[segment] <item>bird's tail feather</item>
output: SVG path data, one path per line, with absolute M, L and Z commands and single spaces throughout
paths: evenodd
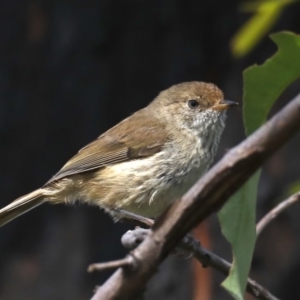
M 30 210 L 43 203 L 43 201 L 44 195 L 42 190 L 40 189 L 39 189 L 32 192 L 17 199 L 5 207 L 0 210 L 0 227 L 4 225 L 14 219 Z

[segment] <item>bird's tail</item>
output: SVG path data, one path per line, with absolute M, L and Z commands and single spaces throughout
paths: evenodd
M 43 201 L 44 195 L 42 190 L 40 189 L 39 189 L 32 192 L 17 199 L 5 207 L 0 210 L 0 227 L 4 225 L 14 219 L 30 210 L 43 203 Z

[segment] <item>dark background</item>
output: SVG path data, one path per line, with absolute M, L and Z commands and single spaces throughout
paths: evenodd
M 69 1 L 65 0 L 1 0 L 0 6 L 0 205 L 4 206 L 16 198 L 41 186 L 79 149 L 107 129 L 152 100 L 160 90 L 182 81 L 197 80 L 213 82 L 223 89 L 227 98 L 242 103 L 242 69 L 254 63 L 261 63 L 276 51 L 275 45 L 266 37 L 249 55 L 239 60 L 233 59 L 229 49 L 230 40 L 249 16 L 238 11 L 239 1 L 185 0 L 130 0 Z M 131 226 L 119 223 L 115 224 L 98 209 L 79 205 L 74 207 L 54 206 L 46 204 L 29 213 L 0 229 L 0 299 L 10 300 L 17 299 L 89 299 L 95 285 L 101 284 L 110 273 L 90 275 L 85 272 L 89 263 L 120 258 L 127 252 L 120 246 L 120 236 Z M 282 299 L 297 299 L 300 294 L 299 278 L 300 274 L 299 246 L 298 237 L 300 232 L 299 207 L 296 205 L 268 227 L 259 239 L 253 262 L 253 276 Z M 300 135 L 276 154 L 265 166 L 260 185 L 258 211 L 259 218 L 273 206 L 290 182 L 300 177 L 299 164 Z M 148 287 L 147 299 L 192 299 L 196 287 L 201 286 L 201 282 L 194 283 L 191 260 L 170 258 L 166 261 Z M 228 125 L 223 136 L 218 158 L 227 150 L 244 138 L 242 123 L 242 109 L 229 112 Z M 300 6 L 296 4 L 286 9 L 272 29 L 273 32 L 284 29 L 300 32 Z M 230 259 L 230 249 L 221 236 L 215 216 L 209 222 L 214 251 Z M 230 299 L 219 286 L 222 277 L 215 273 L 211 299 Z M 300 90 L 300 85 L 297 81 L 282 97 L 274 110 L 278 109 Z

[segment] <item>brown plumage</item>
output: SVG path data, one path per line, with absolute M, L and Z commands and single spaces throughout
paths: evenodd
M 69 160 L 63 167 L 48 183 L 54 182 L 64 177 L 80 173 L 133 159 L 143 158 L 154 154 L 160 151 L 167 137 L 164 125 L 158 119 L 154 121 L 155 116 L 149 117 L 149 111 L 142 109 L 118 124 L 99 137 L 98 139 L 81 149 L 78 154 Z
M 199 82 L 190 82 L 176 85 L 160 93 L 157 98 L 147 106 L 121 122 L 103 134 L 99 138 L 82 149 L 64 165 L 62 169 L 41 188 L 29 194 L 19 198 L 4 208 L 0 210 L 0 227 L 20 215 L 46 201 L 53 203 L 72 202 L 79 199 L 91 204 L 95 204 L 109 211 L 120 207 L 146 216 L 155 217 L 170 203 L 172 197 L 178 197 L 205 171 L 212 160 L 214 153 L 206 153 L 206 148 L 214 152 L 224 125 L 224 111 L 235 103 L 223 102 L 223 94 L 215 85 Z M 196 101 L 197 107 L 188 107 L 190 100 Z M 203 139 L 207 134 L 212 137 L 206 145 Z M 210 133 L 204 132 L 202 138 L 202 130 L 205 126 Z

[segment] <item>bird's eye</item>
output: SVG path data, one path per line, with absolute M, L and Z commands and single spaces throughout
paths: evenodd
M 196 100 L 189 100 L 188 102 L 188 106 L 190 109 L 194 109 L 198 107 L 199 106 L 199 102 Z

